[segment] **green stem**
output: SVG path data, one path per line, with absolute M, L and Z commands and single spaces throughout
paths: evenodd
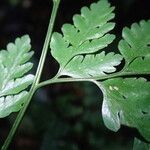
M 142 72 L 140 73 L 128 72 L 119 72 L 112 74 L 101 77 L 97 77 L 81 78 L 69 78 L 71 77 L 67 78 L 53 78 L 42 82 L 37 85 L 36 89 L 40 88 L 47 85 L 58 83 L 74 82 L 78 82 L 87 81 L 93 82 L 93 80 L 104 80 L 112 78 L 127 76 L 131 76 L 136 75 L 134 76 L 141 75 L 149 75 L 149 73 L 145 72 L 146 73 Z
M 62 83 L 75 82 L 91 81 L 93 80 L 89 78 L 90 79 L 86 78 L 55 78 L 53 79 L 52 79 L 45 81 L 42 82 L 37 85 L 36 89 L 38 89 L 44 86 L 57 83 Z
M 39 63 L 36 73 L 34 81 L 29 92 L 29 96 L 26 102 L 21 110 L 18 115 L 12 127 L 4 144 L 5 145 L 3 145 L 1 150 L 7 150 L 17 130 L 20 124 L 27 109 L 34 93 L 36 91 L 36 87 L 38 84 L 39 83 L 43 68 L 46 56 L 48 50 L 49 42 L 51 37 L 54 24 L 57 12 L 59 6 L 60 0 L 53 0 L 53 4 L 54 3 L 52 12 L 49 24 L 47 33 L 46 37 L 42 51 L 42 52 Z

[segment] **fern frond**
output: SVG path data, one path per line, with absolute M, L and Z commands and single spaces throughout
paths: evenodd
M 90 8 L 84 6 L 81 10 L 81 15 L 76 15 L 73 17 L 73 21 L 74 25 L 68 24 L 63 25 L 62 29 L 63 35 L 58 33 L 54 33 L 51 40 L 50 44 L 52 56 L 59 62 L 61 70 L 65 69 L 64 70 L 64 73 L 62 70 L 61 75 L 62 75 L 66 74 L 67 70 L 74 70 L 70 67 L 73 67 L 75 70 L 74 64 L 76 60 L 78 64 L 77 68 L 78 67 L 83 69 L 83 64 L 79 65 L 80 59 L 83 59 L 82 54 L 91 54 L 91 56 L 87 56 L 87 59 L 92 58 L 91 63 L 92 64 L 96 63 L 97 64 L 99 55 L 97 56 L 95 60 L 93 55 L 92 54 L 94 53 L 101 50 L 106 47 L 114 40 L 115 36 L 111 34 L 107 33 L 110 31 L 114 28 L 115 24 L 109 21 L 114 18 L 114 13 L 111 12 L 114 10 L 114 7 L 110 7 L 110 5 L 107 0 L 102 0 L 95 3 L 91 4 Z M 74 74 L 75 76 L 80 76 L 80 72 L 79 75 L 78 74 Z M 72 72 L 68 72 L 68 75 L 72 74 Z M 93 65 L 90 66 L 90 68 L 95 69 L 96 68 L 92 68 Z M 64 67 L 68 64 L 67 68 Z M 74 57 L 77 56 L 76 58 Z M 73 66 L 70 65 L 72 64 Z M 86 71 L 85 69 L 84 72 Z
M 150 20 L 146 21 L 142 20 L 139 24 L 135 23 L 131 26 L 131 29 L 127 28 L 127 27 L 123 29 L 123 31 L 122 35 L 124 39 L 120 41 L 119 45 L 119 49 L 121 53 L 124 57 L 128 66 L 126 71 L 138 73 L 139 72 L 150 73 L 150 66 L 149 68 L 150 60 Z
M 117 68 L 113 67 L 119 65 L 122 59 L 122 56 L 118 54 L 115 55 L 113 52 L 109 53 L 106 56 L 104 51 L 99 54 L 95 55 L 87 55 L 84 57 L 80 55 L 73 58 L 66 66 L 62 72 L 63 75 L 68 75 L 72 77 L 81 78 L 93 77 L 106 76 L 106 73 L 111 73 L 116 71 L 116 69 Z
M 110 129 L 114 131 L 116 131 L 120 128 L 121 124 L 138 129 L 141 134 L 148 141 L 150 141 L 150 127 L 149 129 L 150 121 L 150 91 L 150 82 L 147 82 L 146 79 L 142 78 L 127 78 L 123 79 L 121 78 L 118 78 L 114 79 L 110 79 L 100 83 L 100 86 L 103 86 L 103 90 L 104 98 L 102 110 L 103 119 L 106 126 Z
M 18 111 L 22 106 L 22 105 L 26 99 L 28 92 L 26 91 L 22 91 L 24 90 L 32 83 L 34 76 L 30 74 L 26 75 L 25 74 L 32 68 L 33 64 L 27 61 L 32 57 L 34 51 L 30 51 L 31 47 L 30 43 L 30 39 L 28 35 L 25 35 L 20 38 L 16 38 L 15 43 L 9 43 L 7 46 L 7 50 L 4 50 L 0 51 L 0 100 L 0 118 L 4 117 L 8 115 L 12 112 Z

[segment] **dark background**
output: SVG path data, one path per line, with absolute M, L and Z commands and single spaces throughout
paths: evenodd
M 101 115 L 102 93 L 97 87 L 89 83 L 76 83 L 60 84 L 45 87 L 37 91 L 16 136 L 11 145 L 10 150 L 102 150 L 132 150 L 133 136 L 139 136 L 137 132 L 133 129 L 128 129 L 127 127 L 123 127 L 116 133 L 110 131 L 104 126 Z M 39 59 L 47 28 L 52 7 L 52 4 L 51 0 L 0 0 L 0 48 L 4 50 L 8 42 L 13 41 L 17 37 L 25 34 L 29 34 L 32 40 L 32 48 L 35 52 L 33 60 L 34 64 L 33 73 L 35 72 Z M 115 21 L 117 25 L 113 32 L 118 36 L 115 42 L 116 44 L 121 37 L 122 28 L 125 26 L 129 26 L 134 22 L 138 22 L 143 19 L 150 19 L 150 0 L 110 0 L 112 5 L 116 6 L 115 12 L 116 16 Z M 67 22 L 72 23 L 72 15 L 80 12 L 80 8 L 85 5 L 87 6 L 95 0 L 62 0 L 56 21 L 54 30 L 59 32 L 62 25 Z M 12 114 L 8 117 L 0 120 L 0 146 L 3 143 L 11 127 L 16 116 L 16 114 Z M 49 52 L 45 65 L 43 73 L 42 80 L 45 80 L 53 76 L 57 71 L 58 65 Z M 111 46 L 117 50 L 117 46 Z

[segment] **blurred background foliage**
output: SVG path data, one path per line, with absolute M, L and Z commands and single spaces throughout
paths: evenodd
M 116 133 L 109 131 L 104 125 L 101 114 L 101 107 L 103 96 L 101 92 L 97 87 L 90 83 L 71 83 L 67 84 L 59 84 L 51 86 L 48 86 L 38 90 L 35 94 L 32 102 L 16 136 L 9 150 L 101 150 L 131 150 L 133 143 L 133 136 L 140 136 L 134 129 L 130 129 L 126 127 L 123 127 Z M 14 40 L 18 36 L 25 34 L 29 34 L 32 40 L 32 49 L 36 52 L 32 61 L 34 64 L 33 73 L 35 73 L 45 36 L 48 24 L 50 13 L 52 8 L 52 4 L 51 0 L 0 0 L 0 47 L 4 48 L 7 43 Z M 146 0 L 109 0 L 116 8 L 115 12 L 116 14 L 115 22 L 117 23 L 114 32 L 118 37 L 114 43 L 117 43 L 121 36 L 121 31 L 124 26 L 129 26 L 134 22 L 138 22 L 143 19 L 150 19 L 150 9 L 149 11 L 150 1 Z M 85 5 L 87 6 L 94 1 L 92 0 L 62 0 L 58 15 L 56 20 L 55 31 L 60 31 L 61 26 L 66 22 L 72 22 L 72 15 L 79 12 L 81 7 Z M 17 114 L 12 114 L 8 117 L 0 120 L 0 146 L 3 143 L 12 125 Z M 58 65 L 49 53 L 45 65 L 43 72 L 42 81 L 52 77 L 57 71 Z M 117 46 L 111 45 L 108 50 L 117 50 Z

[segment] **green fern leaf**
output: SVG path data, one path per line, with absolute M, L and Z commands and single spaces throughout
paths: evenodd
M 110 5 L 106 0 L 102 0 L 95 3 L 91 4 L 90 8 L 84 7 L 81 10 L 81 15 L 75 15 L 73 18 L 74 25 L 69 24 L 65 24 L 62 28 L 63 35 L 56 33 L 53 34 L 50 45 L 51 49 L 52 56 L 58 61 L 60 65 L 61 75 L 71 75 L 74 77 L 86 77 L 90 75 L 91 73 L 91 75 L 99 69 L 101 71 L 96 75 L 100 75 L 104 74 L 104 71 L 108 72 L 112 72 L 115 71 L 113 64 L 114 65 L 119 65 L 121 56 L 118 57 L 111 53 L 111 54 L 106 55 L 106 59 L 103 52 L 95 57 L 93 53 L 94 53 L 101 50 L 106 47 L 114 40 L 115 36 L 111 34 L 107 33 L 113 29 L 115 24 L 111 22 L 107 22 L 114 18 L 114 13 L 111 12 L 114 10 L 114 7 L 110 7 Z M 112 57 L 110 61 L 111 65 L 109 68 L 108 63 L 108 59 L 109 59 L 111 55 Z M 84 61 L 83 53 L 84 55 L 89 55 L 87 56 L 86 56 Z M 88 70 L 89 71 L 89 75 L 85 72 Z M 104 59 L 104 61 L 99 60 L 99 62 L 98 59 Z M 104 64 L 99 64 L 101 63 L 105 63 L 105 67 L 104 69 Z M 87 68 L 84 66 L 88 64 Z M 89 60 L 90 58 L 90 62 L 88 62 Z
M 31 47 L 30 43 L 30 39 L 28 35 L 26 35 L 16 39 L 14 44 L 10 42 L 7 46 L 7 50 L 4 50 L 0 51 L 0 100 L 0 118 L 4 117 L 8 115 L 12 112 L 15 112 L 19 110 L 26 99 L 28 92 L 24 90 L 32 83 L 34 76 L 30 74 L 26 75 L 25 74 L 32 68 L 33 64 L 27 61 L 32 57 L 34 51 L 30 51 Z
M 129 72 L 133 72 L 138 73 L 142 72 L 146 73 L 150 73 L 150 66 L 149 68 L 150 60 L 150 20 L 146 21 L 141 21 L 140 24 L 134 23 L 131 27 L 131 29 L 127 28 L 124 28 L 123 31 L 122 35 L 124 39 L 125 40 L 121 40 L 119 44 L 119 49 L 121 53 L 124 57 L 126 61 L 127 66 L 126 71 Z
M 150 127 L 149 129 L 150 121 L 150 91 L 150 82 L 148 82 L 143 78 L 137 78 L 139 79 L 133 78 L 128 78 L 124 79 L 120 78 L 115 78 L 117 79 L 110 79 L 103 82 L 101 84 L 103 90 L 104 98 L 102 109 L 102 113 L 104 122 L 106 126 L 110 129 L 114 131 L 116 131 L 119 129 L 121 124 L 131 127 L 137 128 L 144 138 L 150 141 Z
M 62 72 L 63 75 L 67 75 L 78 78 L 85 77 L 83 78 L 94 76 L 94 77 L 99 76 L 103 76 L 107 75 L 104 73 L 110 73 L 116 71 L 116 68 L 113 66 L 118 66 L 116 65 L 120 64 L 120 63 L 122 59 L 121 55 L 117 54 L 116 55 L 112 52 L 113 53 L 108 53 L 106 56 L 104 51 L 99 54 L 95 55 L 88 55 L 84 57 L 82 56 L 77 56 L 72 59 L 66 66 Z

